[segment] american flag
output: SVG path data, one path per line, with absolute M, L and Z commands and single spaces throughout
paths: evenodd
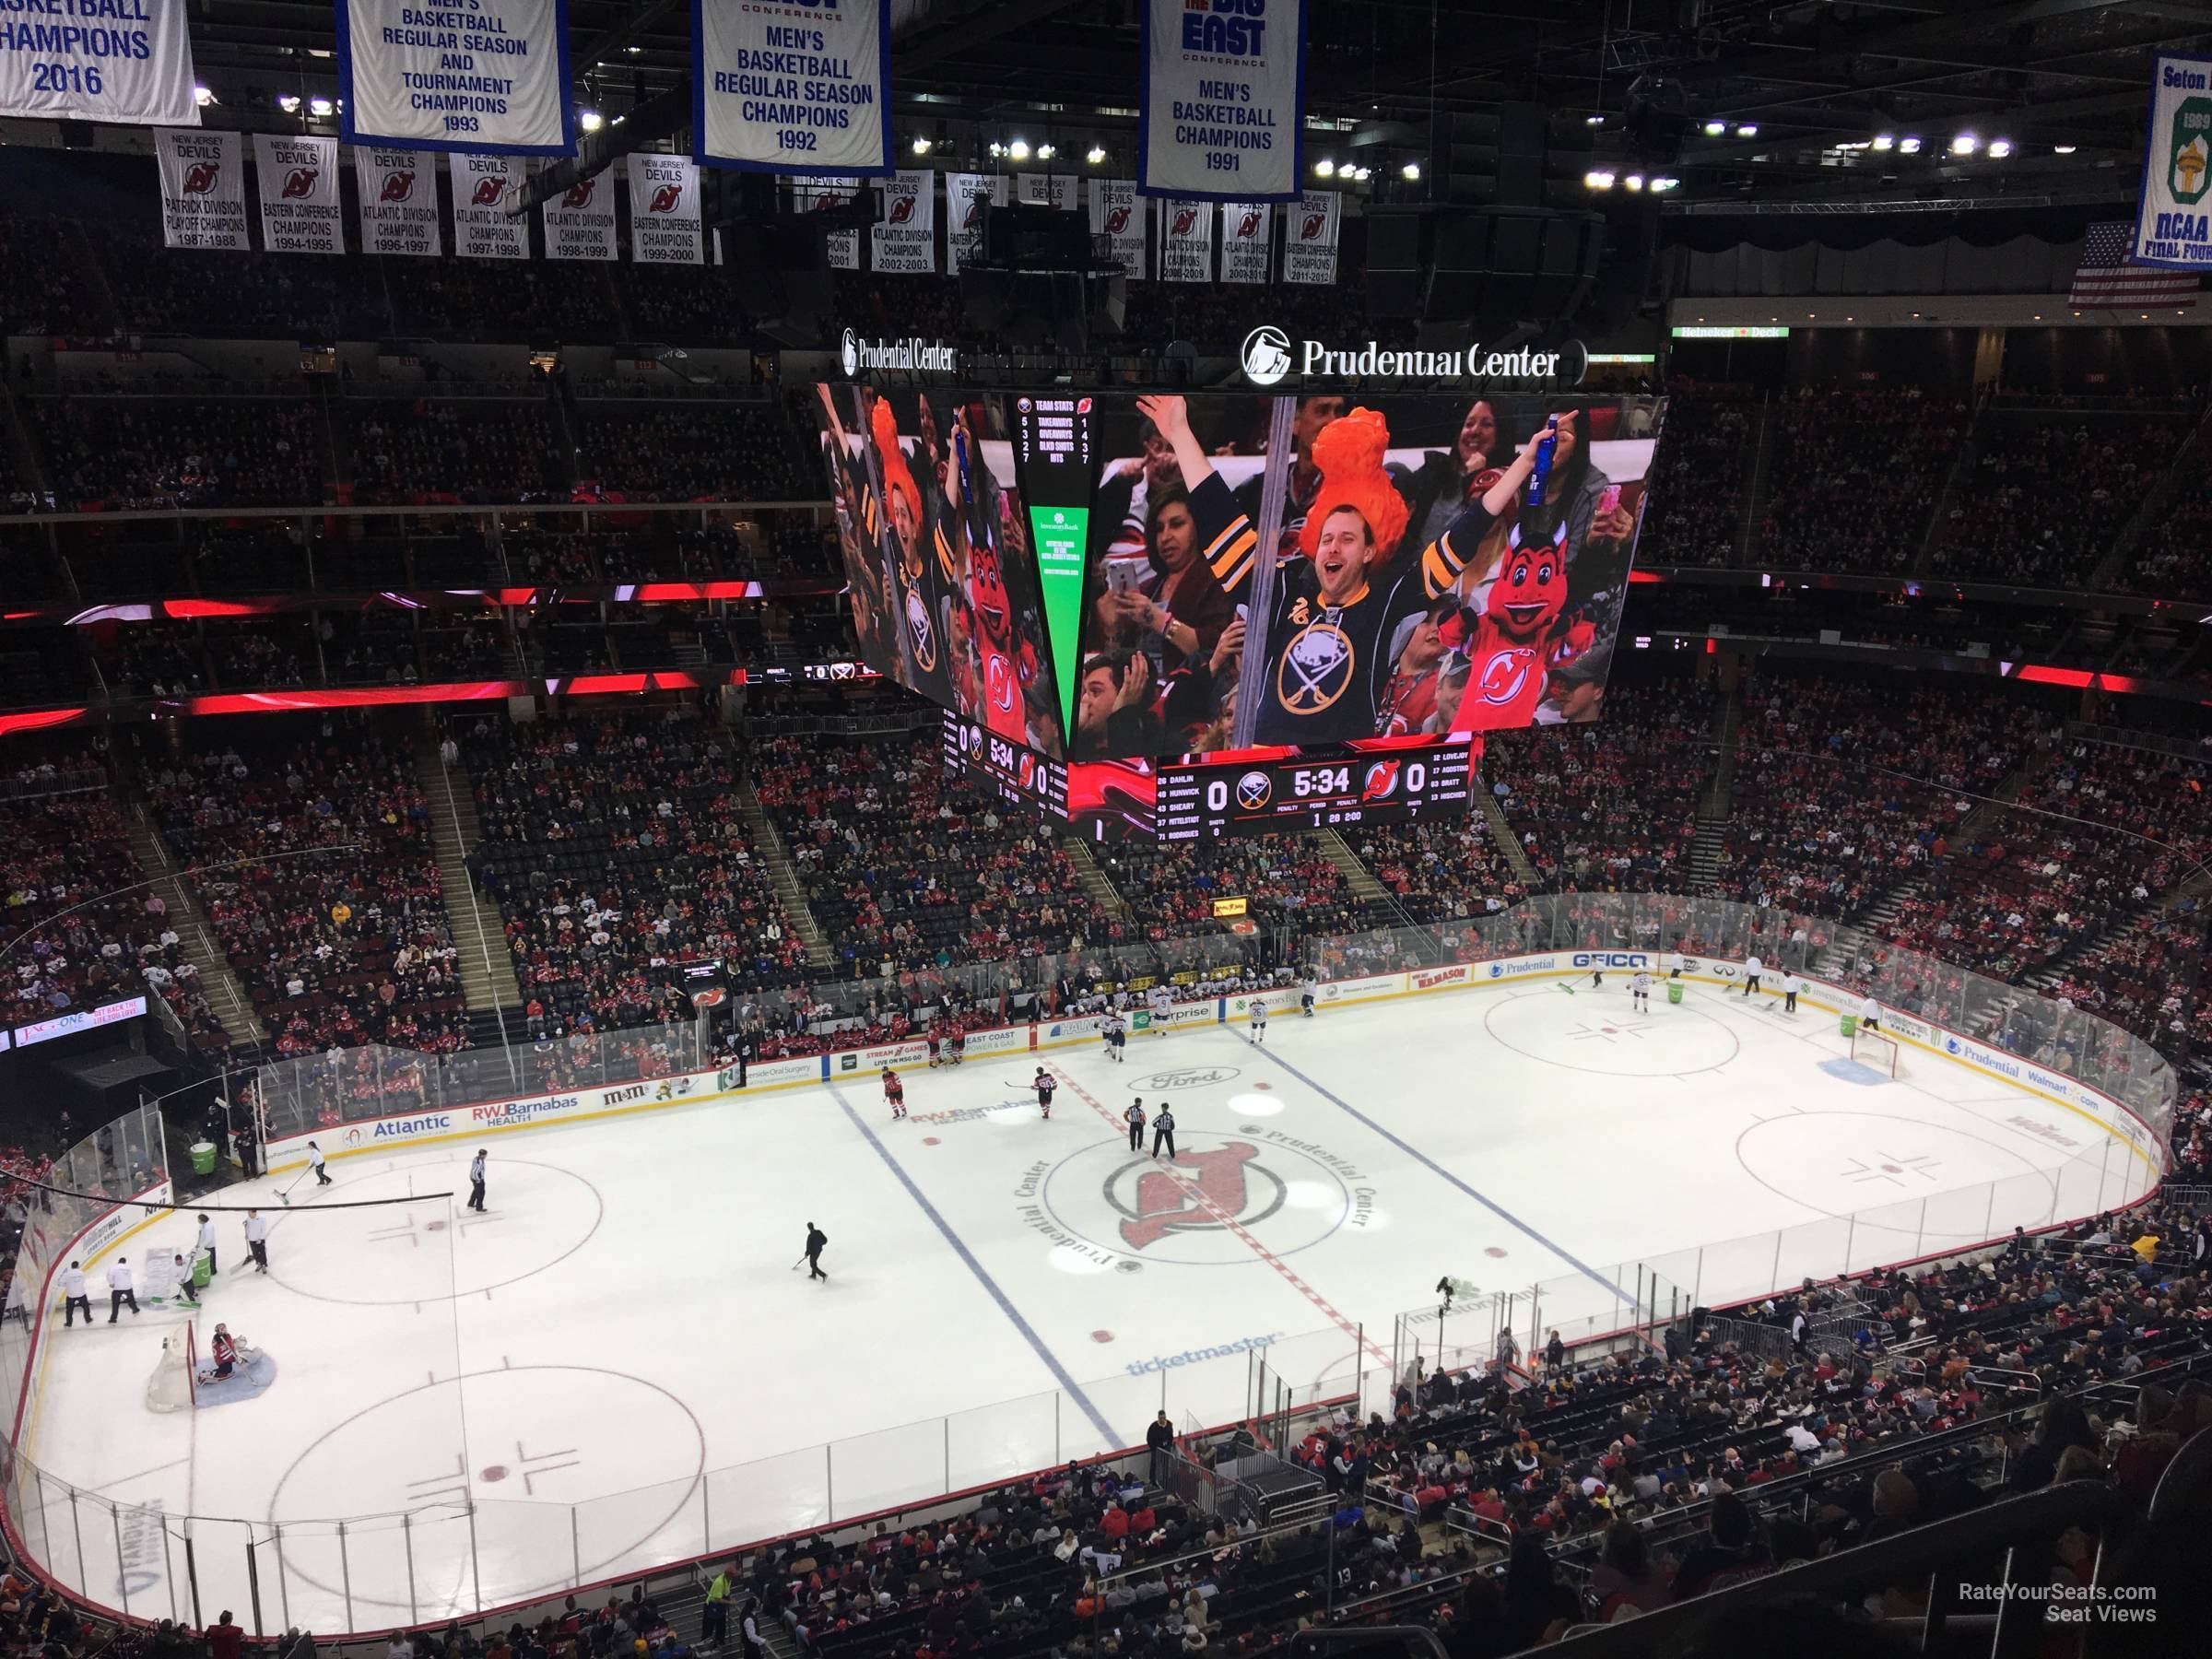
M 2134 264 L 2131 257 L 2135 227 L 2130 221 L 2114 221 L 2090 225 L 2086 230 L 2080 261 L 2073 279 L 2068 303 L 2075 308 L 2146 310 L 2155 307 L 2183 308 L 2195 306 L 2199 292 L 2198 276 L 2194 272 L 2167 270 Z

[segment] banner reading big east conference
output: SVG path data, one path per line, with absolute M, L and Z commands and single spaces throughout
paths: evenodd
M 1139 187 L 1145 194 L 1246 202 L 1292 200 L 1300 194 L 1305 23 L 1304 0 L 1142 0 L 1144 78 L 1139 122 Z
M 2133 259 L 2135 264 L 2182 269 L 2212 268 L 2212 58 L 2161 55 L 2156 59 Z
M 825 173 L 879 176 L 893 172 L 888 76 L 889 0 L 693 0 L 694 159 L 719 167 L 789 174 Z
M 0 0 L 0 117 L 62 118 L 135 124 L 199 124 L 194 70 L 188 32 L 186 0 Z
M 575 117 L 571 94 L 566 0 L 338 0 L 335 10 L 342 135 L 350 144 L 387 144 L 486 154 L 567 155 L 576 145 Z

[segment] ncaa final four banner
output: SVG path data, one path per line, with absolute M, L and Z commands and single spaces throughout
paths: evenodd
M 577 182 L 557 197 L 547 197 L 539 206 L 545 253 L 548 260 L 609 262 L 618 259 L 613 174 L 603 172 Z
M 416 150 L 359 147 L 354 150 L 361 247 L 364 253 L 437 257 L 441 253 L 434 155 Z
M 825 173 L 883 176 L 893 172 L 888 74 L 889 0 L 692 0 L 693 159 L 717 167 L 798 175 Z
M 570 69 L 566 0 L 337 0 L 335 10 L 342 137 L 349 144 L 387 144 L 484 154 L 558 156 L 571 153 L 578 137 Z
M 905 274 L 934 274 L 937 267 L 935 241 L 935 172 L 928 171 L 901 171 L 879 188 L 878 219 L 871 233 L 872 268 L 878 273 Z
M 1146 194 L 1218 201 L 1288 201 L 1300 193 L 1305 14 L 1304 0 L 1141 0 L 1143 85 L 1139 119 L 1139 189 Z
M 1089 223 L 1092 235 L 1112 238 L 1112 254 L 1130 279 L 1148 277 L 1147 204 L 1136 192 L 1134 181 L 1094 179 L 1088 182 Z
M 1342 199 L 1338 193 L 1308 191 L 1296 205 L 1286 227 L 1283 257 L 1283 280 L 1288 283 L 1332 285 L 1335 282 Z
M 1222 206 L 1221 281 L 1230 284 L 1266 284 L 1270 279 L 1272 261 L 1273 205 L 1265 203 L 1229 203 Z
M 2131 264 L 2192 271 L 2212 267 L 2212 209 L 2206 201 L 2212 189 L 2212 58 L 2160 55 L 2155 61 L 2144 167 Z
M 653 153 L 634 153 L 628 158 L 633 261 L 638 264 L 703 264 L 700 187 L 698 165 L 686 157 Z
M 264 247 L 268 253 L 344 253 L 338 184 L 337 141 L 322 137 L 256 134 L 253 140 Z
M 1161 203 L 1162 235 L 1159 277 L 1165 281 L 1211 283 L 1214 278 L 1214 203 L 1210 201 L 1170 201 Z
M 130 0 L 130 4 L 68 4 L 64 0 L 0 0 L 0 117 L 70 118 L 118 124 L 197 125 L 201 119 L 194 94 L 195 75 L 188 30 L 186 0 Z
M 249 249 L 243 185 L 242 143 L 241 134 L 158 128 L 155 135 L 160 186 L 165 245 L 171 248 L 245 251 Z
M 508 192 L 524 182 L 523 162 L 513 156 L 456 155 L 451 158 L 452 211 L 455 255 L 463 258 L 528 259 L 527 218 L 507 216 L 502 205 Z

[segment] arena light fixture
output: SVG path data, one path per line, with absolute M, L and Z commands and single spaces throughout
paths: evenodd
M 932 147 L 932 140 L 925 135 L 917 135 L 912 141 L 910 147 L 912 154 L 918 157 L 927 155 Z
M 1621 180 L 1622 184 L 1628 191 L 1636 192 L 1642 190 L 1645 181 L 1643 176 L 1637 173 L 1630 173 Z
M 1727 129 L 1726 124 L 1724 120 L 1712 119 L 1703 123 L 1703 131 L 1707 136 L 1719 136 L 1724 135 Z
M 2060 155 L 2071 155 L 2076 153 L 2077 147 L 2072 143 L 2053 145 L 2053 153 Z
M 1887 133 L 1877 134 L 1871 142 L 1871 149 L 1879 152 L 1888 152 L 1895 147 L 1896 140 L 1893 135 Z
M 583 132 L 592 133 L 600 130 L 604 124 L 602 116 L 594 110 L 586 109 L 579 112 L 579 125 Z
M 1400 169 L 1402 177 L 1410 182 L 1418 180 L 1421 175 L 1421 170 L 1418 161 L 1408 161 Z
M 203 84 L 195 84 L 194 90 L 194 97 L 196 107 L 205 108 L 218 101 L 211 89 Z
M 1592 127 L 1599 127 L 1603 125 L 1606 118 L 1603 113 L 1591 113 L 1584 118 L 1585 125 Z
M 301 107 L 302 100 L 297 95 L 280 95 L 277 100 L 279 108 L 286 113 L 297 113 Z
M 1754 138 L 1759 135 L 1759 129 L 1756 123 L 1744 123 L 1737 125 L 1735 129 L 1735 136 L 1739 138 Z
M 1056 147 L 1048 142 L 1038 147 L 1036 154 L 1040 160 L 1051 160 L 1057 153 Z
M 1025 138 L 1015 137 L 1007 147 L 1007 153 L 1011 159 L 1018 162 L 1027 160 L 1030 155 L 1030 147 Z
M 1900 154 L 1912 155 L 1919 153 L 1922 148 L 1923 140 L 1918 135 L 1907 135 L 1900 140 L 1898 146 Z
M 311 114 L 317 117 L 329 117 L 333 112 L 334 107 L 331 100 L 325 98 L 316 97 L 312 100 L 309 106 Z
M 1313 171 L 1316 175 L 1324 179 L 1332 177 L 1336 170 L 1333 159 L 1324 157 L 1314 162 Z
M 1957 156 L 1971 156 L 1979 148 L 1979 141 L 1976 135 L 1971 132 L 1962 132 L 1953 136 L 1949 146 L 1950 153 Z
M 1103 147 L 1094 144 L 1087 153 L 1086 159 L 1091 165 L 1095 166 L 1102 164 L 1106 160 L 1107 153 Z
M 2010 156 L 2014 147 L 2008 139 L 1998 138 L 1991 141 L 1986 149 L 1987 157 L 1995 159 L 2004 159 Z
M 989 147 L 989 154 L 994 158 L 1003 157 L 1006 153 L 1006 146 L 1002 143 L 994 141 Z
M 1649 182 L 1649 189 L 1653 193 L 1666 193 L 1679 188 L 1680 182 L 1679 179 L 1669 176 L 1653 177 Z
M 1615 173 L 1606 170 L 1593 170 L 1585 173 L 1583 182 L 1586 188 L 1595 191 L 1600 191 L 1611 189 L 1615 182 Z

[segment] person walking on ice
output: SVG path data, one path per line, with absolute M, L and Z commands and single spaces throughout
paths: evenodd
M 81 1311 L 88 1327 L 92 1322 L 91 1312 L 86 1287 L 86 1277 L 79 1262 L 72 1259 L 60 1277 L 62 1288 L 65 1296 L 65 1328 L 73 1326 L 77 1313 Z
M 1783 996 L 1783 1013 L 1794 1015 L 1797 1010 L 1797 997 L 1803 986 L 1803 980 L 1793 971 L 1786 971 L 1781 985 Z
M 886 1066 L 882 1074 L 882 1086 L 884 1100 L 889 1105 L 893 1121 L 903 1120 L 907 1115 L 904 1104 L 903 1085 L 896 1071 Z
M 1650 972 L 1641 969 L 1634 975 L 1631 985 L 1633 1008 L 1636 1012 L 1648 1014 L 1650 1010 L 1649 1000 L 1652 982 Z
M 135 1300 L 133 1276 L 126 1258 L 119 1256 L 108 1271 L 106 1277 L 111 1294 L 111 1314 L 108 1323 L 116 1324 L 121 1309 L 127 1305 L 136 1317 L 141 1312 Z
M 307 1157 L 310 1167 L 316 1178 L 318 1185 L 326 1186 L 333 1183 L 324 1168 L 325 1157 L 315 1141 L 312 1140 L 307 1145 Z
M 1876 998 L 1869 993 L 1861 998 L 1857 1017 L 1859 1029 L 1878 1031 L 1880 1028 L 1881 1008 Z
M 1744 995 L 1747 999 L 1759 993 L 1763 965 L 1759 957 L 1755 954 L 1747 957 L 1745 963 Z
M 1129 1126 L 1129 1148 L 1142 1153 L 1144 1132 L 1147 1121 L 1147 1113 L 1140 1098 L 1134 1098 L 1124 1112 L 1124 1118 Z
M 1056 1088 L 1056 1080 L 1045 1068 L 1039 1066 L 1036 1071 L 1032 1085 L 1035 1091 L 1042 1120 L 1050 1121 L 1053 1100 Z
M 805 1241 L 804 1258 L 808 1265 L 810 1280 L 827 1281 L 829 1276 L 820 1268 L 819 1258 L 828 1238 L 813 1222 L 809 1220 Z
M 1264 998 L 1254 997 L 1249 1005 L 1249 1018 L 1251 1031 L 1251 1041 L 1256 1044 L 1264 1044 L 1267 1030 L 1268 1009 Z
M 486 1213 L 486 1193 L 488 1153 L 486 1149 L 478 1148 L 470 1163 L 468 1174 L 471 1186 L 471 1194 L 466 1207 L 480 1214 Z
M 249 1208 L 243 1225 L 243 1231 L 249 1255 L 255 1265 L 256 1272 L 265 1276 L 269 1270 L 266 1242 L 268 1230 L 266 1220 L 260 1216 L 257 1209 Z

